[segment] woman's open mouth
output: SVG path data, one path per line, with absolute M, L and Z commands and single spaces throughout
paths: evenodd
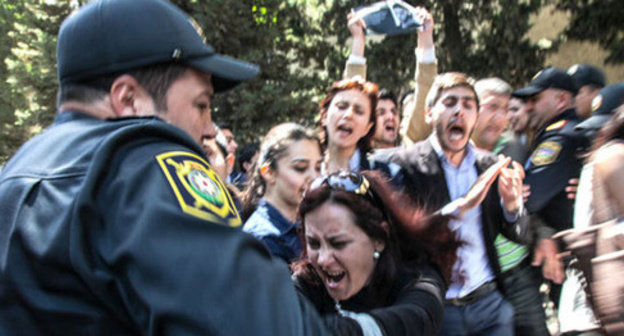
M 353 130 L 351 127 L 344 125 L 340 125 L 337 127 L 337 131 L 344 134 L 344 135 L 348 135 L 347 136 L 352 134 Z
M 322 271 L 328 288 L 336 288 L 341 280 L 343 279 L 346 274 L 346 273 L 342 271 L 334 272 Z

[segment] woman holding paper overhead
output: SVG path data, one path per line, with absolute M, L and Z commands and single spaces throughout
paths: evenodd
M 424 115 L 425 107 L 425 98 L 437 73 L 437 63 L 433 35 L 434 20 L 431 14 L 423 7 L 410 7 L 410 13 L 413 17 L 412 22 L 421 24 L 408 26 L 401 32 L 406 33 L 417 32 L 417 46 L 414 50 L 416 58 L 415 75 L 415 85 L 411 93 L 404 94 L 400 102 L 402 111 L 400 131 L 402 145 L 408 145 L 426 138 L 431 132 L 431 128 L 425 121 Z M 344 78 L 360 77 L 366 80 L 367 76 L 367 61 L 364 55 L 366 40 L 365 29 L 371 30 L 364 18 L 367 11 L 363 9 L 348 15 L 348 25 L 352 38 L 352 51 L 346 63 Z

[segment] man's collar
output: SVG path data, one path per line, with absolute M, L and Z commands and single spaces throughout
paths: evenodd
M 58 113 L 55 117 L 54 122 L 56 124 L 58 124 L 74 120 L 83 119 L 98 119 L 88 114 L 81 112 L 69 110 L 63 110 Z
M 100 119 L 90 114 L 84 112 L 72 110 L 69 109 L 58 112 L 54 119 L 54 123 L 57 124 L 75 120 L 87 119 L 107 121 L 120 121 L 136 119 L 148 120 L 149 119 L 163 121 L 160 117 L 156 115 L 144 116 L 133 116 L 110 118 Z
M 432 132 L 430 136 L 429 135 L 429 140 L 438 158 L 444 158 L 444 153 L 442 149 L 436 134 L 435 132 Z

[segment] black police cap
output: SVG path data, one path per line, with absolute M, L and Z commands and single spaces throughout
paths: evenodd
M 255 65 L 216 53 L 211 45 L 205 43 L 193 20 L 177 7 L 165 0 L 97 0 L 89 3 L 67 18 L 63 23 L 59 32 L 57 52 L 58 74 L 60 83 L 80 83 L 105 75 L 120 73 L 151 65 L 174 62 L 186 65 L 202 72 L 211 73 L 215 91 L 224 91 L 258 74 L 259 68 Z
M 567 72 L 572 78 L 578 90 L 585 85 L 594 85 L 598 87 L 603 87 L 606 85 L 606 81 L 605 76 L 603 71 L 596 67 L 588 64 L 576 64 L 569 68 Z
M 549 67 L 537 73 L 527 87 L 517 90 L 512 93 L 513 96 L 523 98 L 529 97 L 537 94 L 547 89 L 553 88 L 568 91 L 575 95 L 576 95 L 577 91 L 576 87 L 570 75 L 569 75 L 563 70 L 553 67 Z
M 598 95 L 592 100 L 592 116 L 577 125 L 575 129 L 579 130 L 594 129 L 599 129 L 610 119 L 615 109 L 624 103 L 624 82 L 619 82 L 605 87 L 599 91 Z

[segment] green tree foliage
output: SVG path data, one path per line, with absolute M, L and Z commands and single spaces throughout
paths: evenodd
M 55 108 L 55 97 L 57 84 L 56 75 L 56 36 L 62 20 L 70 13 L 70 3 L 66 1 L 57 2 L 41 0 L 16 0 L 3 3 L 0 8 L 2 12 L 0 54 L 3 60 L 0 70 L 3 74 L 3 81 L 0 85 L 2 95 L 0 99 L 1 126 L 0 131 L 0 162 L 4 161 L 23 142 L 39 132 L 53 120 Z
M 605 63 L 618 64 L 624 63 L 624 19 L 624 3 L 620 0 L 559 0 L 557 7 L 559 9 L 569 11 L 572 17 L 570 23 L 565 32 L 568 38 L 575 40 L 598 42 L 609 54 Z
M 322 72 L 324 65 L 311 66 L 308 54 L 319 53 L 314 49 L 318 42 L 324 43 L 323 33 L 306 14 L 306 10 L 303 5 L 294 1 L 287 2 L 274 0 L 236 1 L 189 1 L 179 0 L 174 2 L 193 16 L 203 29 L 208 42 L 212 44 L 218 52 L 247 60 L 260 65 L 261 72 L 258 78 L 224 94 L 217 95 L 212 105 L 213 119 L 216 123 L 226 123 L 232 126 L 239 142 L 257 141 L 272 126 L 280 122 L 293 121 L 310 125 L 316 108 L 314 99 L 326 85 Z
M 18 132 L 14 132 L 14 128 L 11 127 L 15 120 L 13 112 L 18 104 L 22 99 L 14 99 L 16 98 L 7 82 L 10 75 L 9 69 L 4 61 L 11 55 L 12 42 L 6 38 L 15 20 L 16 5 L 12 3 L 4 2 L 0 4 L 0 37 L 2 40 L 0 44 L 0 74 L 0 79 L 3 79 L 0 83 L 0 163 L 4 161 L 12 150 L 23 141 Z
M 441 70 L 460 70 L 478 78 L 497 76 L 509 81 L 513 85 L 520 85 L 524 83 L 542 68 L 547 51 L 530 42 L 526 34 L 530 27 L 529 21 L 530 15 L 536 13 L 541 7 L 543 1 L 539 0 L 520 1 L 516 0 L 491 0 L 469 1 L 445 0 L 443 1 L 431 1 L 432 11 L 437 17 L 441 25 L 438 30 L 442 39 L 438 42 L 442 48 L 441 53 Z

